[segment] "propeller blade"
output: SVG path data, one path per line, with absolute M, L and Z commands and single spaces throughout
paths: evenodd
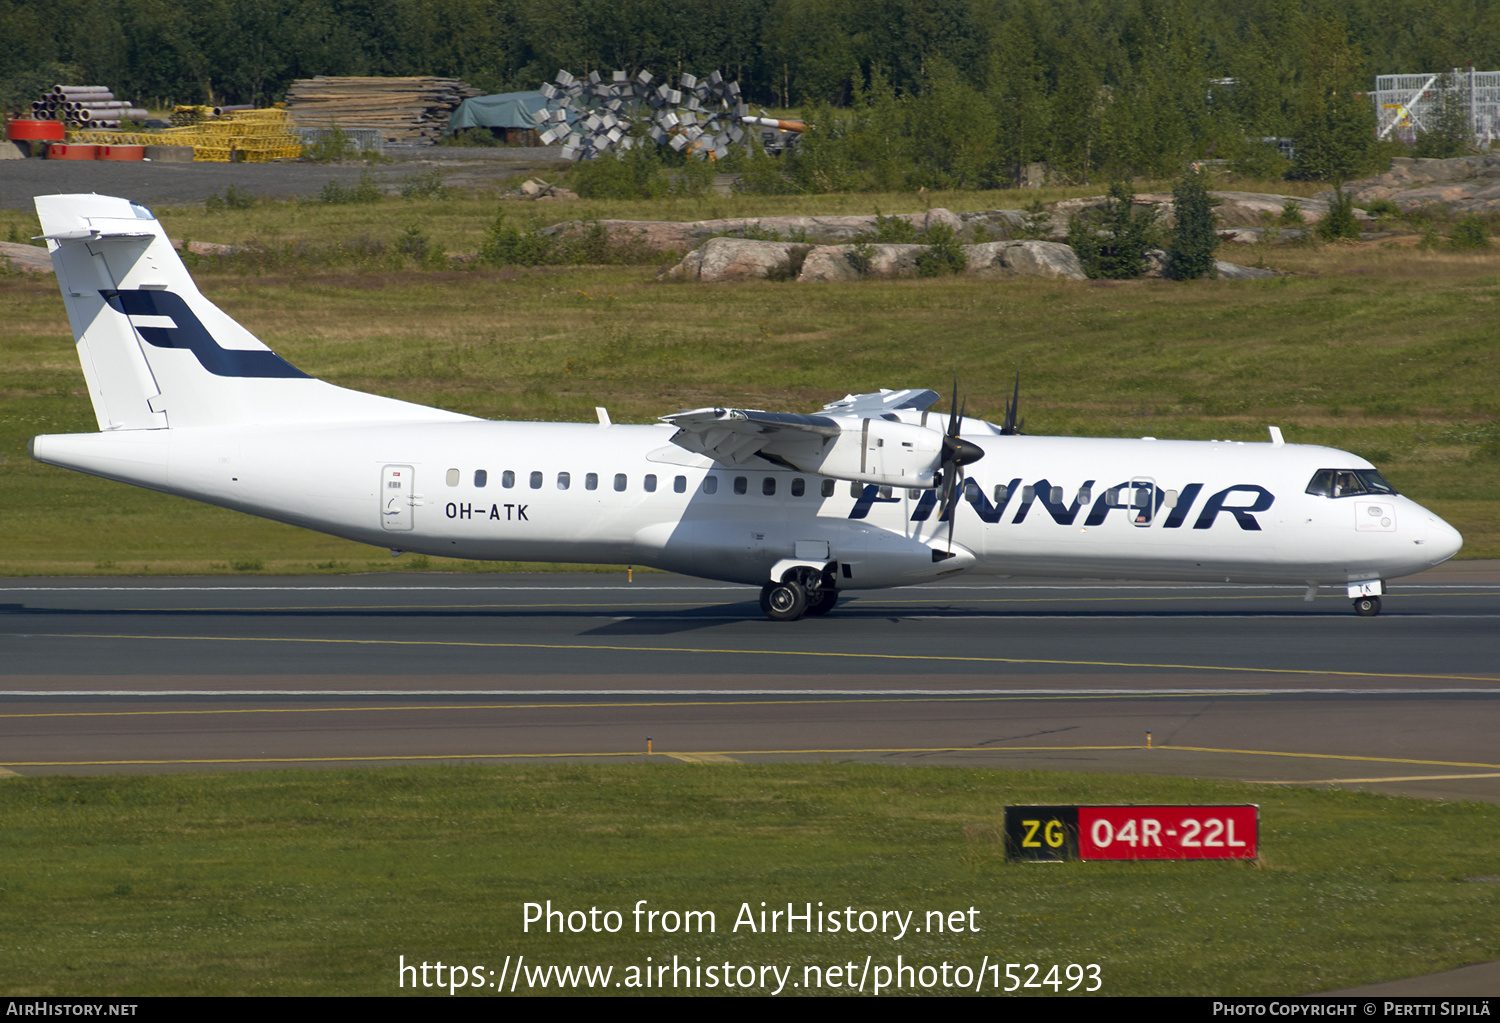
M 1005 419 L 1001 431 L 1002 435 L 1019 435 L 1022 431 L 1023 421 L 1018 425 L 1017 418 L 1019 403 L 1019 395 L 1020 373 L 1018 368 L 1016 378 L 1013 399 L 1007 403 Z

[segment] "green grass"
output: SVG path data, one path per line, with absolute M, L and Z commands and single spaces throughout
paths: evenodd
M 617 422 L 646 422 L 681 408 L 728 403 L 778 410 L 811 410 L 847 392 L 913 385 L 944 390 L 956 370 L 971 414 L 998 419 L 1019 366 L 1026 431 L 1033 433 L 1265 440 L 1267 425 L 1280 425 L 1289 441 L 1332 445 L 1369 457 L 1402 490 L 1450 519 L 1467 537 L 1463 557 L 1500 557 L 1500 348 L 1493 343 L 1490 306 L 1500 298 L 1500 253 L 1331 246 L 1271 250 L 1271 260 L 1288 275 L 1267 281 L 1086 283 L 953 278 L 816 285 L 659 283 L 650 267 L 586 267 L 427 272 L 413 268 L 307 268 L 266 275 L 199 273 L 209 297 L 300 368 L 340 384 L 487 417 L 587 421 L 602 404 Z M 0 484 L 6 499 L 0 574 L 202 573 L 258 563 L 264 572 L 353 571 L 407 567 L 381 551 L 34 464 L 24 453 L 30 435 L 95 429 L 61 302 L 52 278 L 0 278 L 6 325 L 0 336 Z M 314 231 L 335 242 L 382 230 L 394 241 L 417 210 L 453 211 L 432 239 L 452 251 L 476 247 L 495 204 L 472 199 L 425 203 L 391 199 L 375 206 L 322 209 L 286 204 L 218 214 L 160 210 L 169 232 L 232 242 L 234 216 L 266 216 L 253 230 Z M 952 200 L 1011 202 L 1017 193 L 963 193 Z M 754 199 L 702 200 L 742 213 Z M 557 218 L 580 215 L 573 205 L 545 207 Z M 449 569 L 462 564 L 431 559 L 426 567 Z M 633 207 L 615 203 L 598 211 L 613 215 Z
M 1174 779 L 848 764 L 734 766 L 625 763 L 88 778 L 9 778 L 0 783 L 0 940 L 7 950 L 4 995 L 395 994 L 398 960 L 500 967 L 505 955 L 525 955 L 530 964 L 641 966 L 666 959 L 803 968 L 873 958 L 875 965 L 1015 963 L 1100 964 L 1104 994 L 1286 995 L 1427 973 L 1500 957 L 1500 886 L 1466 880 L 1496 873 L 1500 807 Z M 1259 863 L 1008 864 L 999 839 L 1005 803 L 1254 802 L 1262 806 Z M 880 935 L 754 933 L 732 927 L 744 902 L 758 913 L 761 904 L 908 912 L 976 910 L 977 933 Z M 618 934 L 524 932 L 523 904 L 549 900 L 554 908 L 619 910 L 627 923 Z M 714 934 L 635 934 L 629 912 L 641 898 L 654 910 L 713 910 Z

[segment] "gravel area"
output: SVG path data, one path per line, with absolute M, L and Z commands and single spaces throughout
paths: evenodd
M 34 195 L 94 192 L 125 197 L 148 206 L 197 203 L 234 185 L 237 190 L 277 198 L 317 195 L 329 180 L 352 185 L 367 168 L 383 188 L 396 194 L 401 180 L 436 168 L 450 187 L 496 189 L 508 178 L 518 175 L 548 176 L 562 165 L 561 148 L 498 148 L 422 147 L 389 150 L 390 163 L 321 165 L 294 161 L 256 164 L 75 161 L 32 159 L 0 159 L 0 208 L 30 208 Z

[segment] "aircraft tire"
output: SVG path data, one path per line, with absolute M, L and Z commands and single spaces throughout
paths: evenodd
M 763 612 L 771 621 L 793 621 L 801 618 L 808 608 L 807 593 L 801 585 L 792 580 L 768 584 L 762 589 L 760 601 Z
M 1360 597 L 1354 601 L 1354 607 L 1356 614 L 1362 617 L 1375 617 L 1381 612 L 1381 599 L 1377 596 Z
M 813 596 L 809 596 L 805 614 L 817 616 L 825 615 L 833 609 L 839 598 L 838 591 L 833 589 L 821 589 Z

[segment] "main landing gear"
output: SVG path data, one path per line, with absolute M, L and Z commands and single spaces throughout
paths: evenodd
M 1375 617 L 1381 612 L 1381 598 L 1377 596 L 1362 596 L 1354 600 L 1354 609 L 1357 615 L 1364 617 Z
M 761 610 L 771 621 L 794 621 L 805 615 L 821 616 L 832 610 L 838 599 L 838 590 L 822 586 L 810 591 L 800 582 L 790 579 L 785 581 L 769 583 L 763 587 L 760 597 Z

